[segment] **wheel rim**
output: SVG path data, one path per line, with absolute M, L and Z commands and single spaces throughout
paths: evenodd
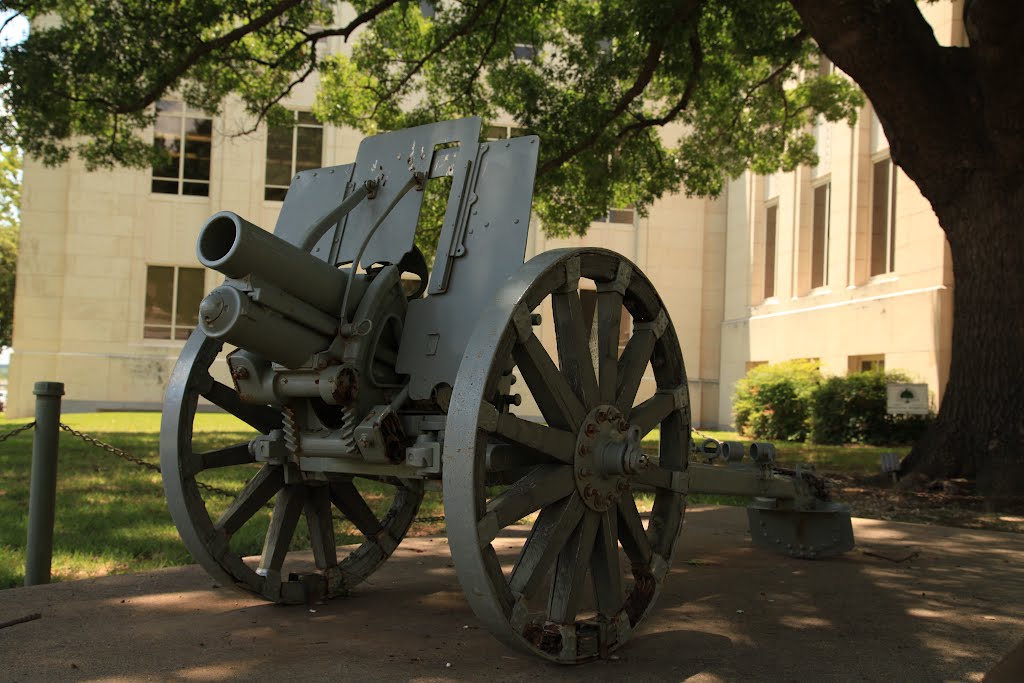
M 470 338 L 449 409 L 443 460 L 445 504 L 449 540 L 457 571 L 472 608 L 494 634 L 511 645 L 557 662 L 574 663 L 604 656 L 621 646 L 652 607 L 673 555 L 685 507 L 687 449 L 690 423 L 686 378 L 677 339 L 662 302 L 648 280 L 624 258 L 604 249 L 550 251 L 530 261 L 505 284 Z M 509 368 L 513 365 L 534 397 L 546 424 L 527 421 L 505 410 Z M 580 277 L 596 282 L 597 354 L 590 349 L 577 288 Z M 548 298 L 554 318 L 558 365 L 533 333 L 530 316 Z M 494 547 L 501 531 L 536 513 L 525 541 L 501 539 L 501 554 Z M 487 486 L 497 467 L 521 466 L 507 488 L 490 494 Z M 660 427 L 660 451 L 646 462 L 635 444 L 656 426 Z M 637 505 L 639 484 L 654 489 L 653 504 L 646 528 Z M 633 333 L 620 356 L 618 333 L 623 304 L 633 319 Z M 635 398 L 649 363 L 652 368 L 657 390 L 645 400 Z
M 253 436 L 282 427 L 282 408 L 244 403 L 234 389 L 213 379 L 209 370 L 221 350 L 221 343 L 195 330 L 186 343 L 169 381 L 161 424 L 160 455 L 163 480 L 171 516 L 184 543 L 194 559 L 218 580 L 279 603 L 300 603 L 343 595 L 373 572 L 393 552 L 413 521 L 423 496 L 422 482 L 384 478 L 376 480 L 390 493 L 390 506 L 383 515 L 376 513 L 366 501 L 363 481 L 339 476 L 323 481 L 306 481 L 296 468 L 286 474 L 284 465 L 255 462 L 246 441 L 205 451 L 198 449 L 193 429 L 200 396 L 253 427 Z M 260 520 L 268 526 L 258 563 L 243 560 L 244 552 L 232 547 L 233 539 L 260 526 Z M 214 474 L 224 477 L 247 481 L 232 500 L 211 489 L 205 477 Z M 314 561 L 312 566 L 287 556 L 298 531 L 307 534 Z M 338 550 L 339 522 L 347 522 L 356 529 L 357 546 L 346 554 Z

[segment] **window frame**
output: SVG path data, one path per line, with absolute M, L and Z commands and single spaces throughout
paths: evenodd
M 821 179 L 817 179 L 811 187 L 811 207 L 810 254 L 811 258 L 810 271 L 810 286 L 811 290 L 829 287 L 829 257 L 831 237 L 831 178 L 827 176 Z M 825 192 L 824 208 L 820 252 L 818 248 L 817 195 L 823 188 Z M 820 267 L 820 282 L 816 280 L 816 267 Z
M 897 168 L 893 162 L 889 150 L 871 156 L 870 167 L 871 178 L 870 207 L 868 234 L 868 278 L 884 277 L 895 273 L 896 194 Z M 875 230 L 876 208 L 876 168 L 883 163 L 887 164 L 888 176 L 886 188 L 885 222 L 884 231 L 879 232 Z M 883 261 L 881 270 L 876 270 L 875 255 L 875 239 L 880 234 L 884 235 L 885 241 L 885 247 Z
M 319 168 L 324 165 L 324 153 L 325 139 L 324 132 L 326 128 L 319 120 L 314 123 L 300 122 L 300 114 L 312 114 L 310 110 L 288 109 L 293 115 L 293 122 L 291 126 L 290 161 L 290 167 L 289 180 L 293 179 L 297 172 L 298 134 L 300 128 L 317 129 L 321 131 Z M 268 164 L 270 160 L 269 149 L 271 129 L 268 125 L 264 149 L 264 180 L 263 184 L 264 194 L 264 201 L 280 203 L 285 199 L 275 199 L 266 197 L 268 190 L 284 190 L 286 194 L 291 184 L 283 186 L 267 183 Z
M 202 284 L 202 290 L 200 302 L 206 293 L 206 273 L 204 268 L 188 266 L 171 265 L 158 263 L 146 263 L 146 274 L 143 305 L 142 326 L 142 338 L 145 343 L 184 343 L 198 324 L 199 302 L 195 303 L 195 321 L 189 325 L 185 325 L 178 322 L 178 313 L 180 301 L 180 274 L 181 270 L 195 271 L 199 274 Z M 148 318 L 148 300 L 150 277 L 150 271 L 154 268 L 168 268 L 172 269 L 170 319 L 170 323 L 153 323 Z M 149 328 L 167 329 L 169 336 L 165 337 L 146 336 Z M 187 327 L 189 333 L 179 339 L 178 332 Z
M 762 288 L 762 301 L 776 300 L 778 245 L 778 219 L 779 201 L 777 196 L 764 203 L 764 242 L 762 254 L 763 265 Z M 769 241 L 769 216 L 774 210 L 774 215 L 771 224 L 772 233 Z M 771 269 L 769 270 L 769 244 L 772 248 Z M 769 280 L 769 271 L 772 278 Z
M 210 196 L 213 172 L 213 117 L 205 111 L 189 107 L 183 100 L 167 98 L 158 101 L 156 105 L 153 135 L 154 146 L 158 137 L 157 122 L 160 117 L 176 119 L 178 123 L 178 136 L 181 146 L 177 161 L 177 176 L 173 178 L 168 176 L 157 176 L 155 167 L 150 166 L 150 195 L 203 198 Z M 207 176 L 205 180 L 185 177 L 185 164 L 187 157 L 187 135 L 186 124 L 189 119 L 197 119 L 209 121 L 210 125 L 209 143 L 210 147 L 210 157 L 208 161 Z M 155 190 L 153 185 L 157 182 L 173 182 L 177 184 L 176 192 L 170 192 Z M 186 183 L 205 186 L 206 194 L 192 194 L 183 192 Z M 161 103 L 176 104 L 180 109 L 161 112 L 159 108 Z

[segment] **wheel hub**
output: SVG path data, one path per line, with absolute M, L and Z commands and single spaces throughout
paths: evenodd
M 585 504 L 592 510 L 603 512 L 612 507 L 630 488 L 630 479 L 648 466 L 648 460 L 641 450 L 639 429 L 630 426 L 618 409 L 610 405 L 601 405 L 590 411 L 582 423 L 577 440 L 574 458 L 574 476 L 576 488 Z

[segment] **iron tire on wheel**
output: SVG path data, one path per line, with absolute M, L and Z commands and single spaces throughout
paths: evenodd
M 244 403 L 234 389 L 213 379 L 209 371 L 223 345 L 196 329 L 186 343 L 171 376 L 165 398 L 160 437 L 160 463 L 170 514 L 188 551 L 216 580 L 279 603 L 303 603 L 343 595 L 377 569 L 393 552 L 413 522 L 423 496 L 422 482 L 393 479 L 379 479 L 394 490 L 389 510 L 379 519 L 350 478 L 337 477 L 325 482 L 305 482 L 298 476 L 285 477 L 284 465 L 265 463 L 258 468 L 247 441 L 208 452 L 196 452 L 193 443 L 193 429 L 198 403 L 201 396 L 262 433 L 283 427 L 281 407 Z M 201 485 L 196 476 L 209 469 L 249 466 L 255 473 L 222 514 L 213 518 L 207 508 L 207 497 L 218 494 Z M 273 507 L 258 569 L 230 548 L 230 537 L 258 514 Z M 302 516 L 308 526 L 316 570 L 293 576 L 284 565 L 292 539 Z M 363 535 L 363 541 L 343 557 L 336 545 L 333 520 L 339 512 Z
M 686 377 L 678 341 L 662 301 L 647 278 L 623 257 L 600 248 L 547 251 L 528 262 L 504 284 L 468 342 L 449 407 L 443 458 L 443 485 L 449 542 L 459 578 L 473 611 L 499 639 L 517 648 L 556 662 L 578 663 L 610 654 L 624 643 L 653 606 L 673 556 L 684 513 L 690 419 Z M 513 365 L 533 395 L 543 415 L 544 424 L 522 419 L 506 410 L 509 376 Z M 598 331 L 596 368 L 577 290 L 580 277 L 596 282 Z M 557 344 L 557 366 L 533 332 L 533 313 L 550 296 Z M 501 492 L 491 489 L 498 461 L 524 464 Z M 623 304 L 634 320 L 632 336 L 619 356 L 619 324 Z M 659 454 L 649 457 L 640 453 L 639 438 L 660 426 Z M 647 527 L 637 507 L 638 487 L 655 492 Z M 638 402 L 636 393 L 649 367 L 658 387 L 650 398 Z M 525 540 L 499 533 L 536 513 Z M 592 602 L 587 605 L 587 581 L 592 587 Z M 487 453 L 510 453 L 504 461 Z

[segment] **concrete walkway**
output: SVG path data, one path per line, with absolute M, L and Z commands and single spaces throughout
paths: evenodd
M 688 511 L 680 553 L 657 607 L 617 659 L 573 667 L 545 664 L 507 649 L 480 627 L 464 600 L 443 538 L 407 539 L 392 558 L 355 596 L 313 608 L 273 606 L 215 586 L 206 574 L 195 566 L 0 592 L 0 623 L 39 611 L 43 618 L 0 630 L 0 681 L 74 680 L 344 680 L 478 681 L 482 680 L 787 681 L 976 681 L 1024 636 L 1024 536 L 855 519 L 858 548 L 841 559 L 815 562 L 794 560 L 752 549 L 742 508 L 697 507 Z

